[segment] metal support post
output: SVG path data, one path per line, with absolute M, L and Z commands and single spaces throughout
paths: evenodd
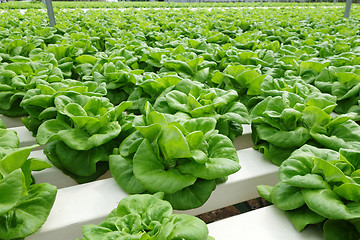
M 51 0 L 43 0 L 43 2 L 46 6 L 48 14 L 50 25 L 52 27 L 54 27 L 56 23 L 55 20 L 54 13 L 53 9 L 52 2 Z
M 349 18 L 350 14 L 351 7 L 352 1 L 353 0 L 346 0 L 346 4 L 344 16 L 345 18 Z

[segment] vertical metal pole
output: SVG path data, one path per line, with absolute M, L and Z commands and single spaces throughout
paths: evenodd
M 53 9 L 52 2 L 51 0 L 45 0 L 45 4 L 47 9 L 50 25 L 52 27 L 54 27 L 56 23 L 55 20 Z
M 352 1 L 353 0 L 346 0 L 346 4 L 344 16 L 345 18 L 349 18 L 350 14 L 351 7 Z

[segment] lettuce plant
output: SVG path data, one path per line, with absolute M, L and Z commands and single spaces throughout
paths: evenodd
M 110 99 L 111 103 L 118 104 L 123 101 L 127 100 L 128 96 L 133 92 L 138 76 L 143 73 L 143 70 L 136 69 L 134 71 L 130 66 L 137 63 L 138 59 L 125 49 L 120 50 L 116 49 L 109 53 L 109 56 L 103 53 L 99 53 L 96 57 L 83 55 L 76 58 L 76 60 L 79 64 L 74 71 L 85 75 L 80 77 L 85 81 L 94 81 L 100 84 L 105 83 L 106 85 L 107 93 L 106 97 Z
M 48 49 L 47 47 L 46 52 L 53 53 L 59 64 L 59 65 L 70 61 L 76 60 L 77 57 L 84 55 L 88 56 L 90 55 L 94 55 L 98 50 L 94 47 L 92 42 L 90 36 L 82 32 L 74 32 L 63 36 L 59 36 L 61 39 L 61 45 L 59 41 L 53 44 L 48 44 Z
M 215 130 L 216 122 L 214 118 L 205 118 L 185 119 L 180 116 L 165 115 L 154 111 L 150 105 L 146 103 L 146 115 L 135 117 L 134 124 L 136 131 L 127 137 L 114 152 L 109 159 L 110 170 L 116 182 L 128 193 L 159 192 L 165 192 L 165 199 L 169 201 L 175 209 L 188 209 L 201 206 L 209 197 L 217 182 L 224 181 L 228 175 L 234 173 L 240 169 L 237 153 L 230 139 Z
M 317 77 L 318 77 L 322 70 L 330 65 L 330 61 L 322 61 L 319 59 L 315 59 L 315 58 L 308 61 L 301 61 L 298 65 L 296 69 L 292 70 L 287 70 L 285 73 L 285 77 L 290 78 L 296 77 L 300 76 L 306 83 L 313 83 Z
M 147 71 L 151 72 L 155 72 L 161 68 L 162 66 L 163 68 L 162 58 L 167 57 L 169 57 L 170 53 L 169 50 L 156 47 L 155 48 L 149 47 L 148 47 L 141 49 L 140 53 L 141 57 L 139 61 L 139 66 Z
M 6 130 L 3 124 L 0 124 L 0 141 L 1 142 L 0 153 L 0 239 L 8 240 L 15 239 L 20 239 L 30 235 L 37 231 L 43 224 L 47 218 L 54 202 L 57 190 L 55 186 L 45 183 L 35 184 L 30 171 L 38 171 L 52 166 L 42 159 L 34 158 L 28 158 L 31 150 L 39 145 L 18 148 L 19 140 L 14 130 Z
M 100 97 L 106 94 L 105 84 L 98 84 L 94 82 L 81 82 L 73 80 L 68 79 L 60 82 L 49 83 L 45 81 L 39 80 L 35 89 L 31 89 L 27 91 L 20 105 L 30 115 L 27 117 L 22 119 L 22 121 L 26 127 L 36 135 L 38 127 L 45 121 L 47 120 L 56 118 L 58 113 L 55 105 L 54 100 L 57 96 L 64 95 L 70 98 L 75 98 L 81 95 L 92 96 L 96 96 Z
M 261 49 L 257 49 L 253 51 L 251 50 L 240 50 L 236 48 L 231 48 L 226 51 L 229 58 L 232 63 L 238 65 L 238 64 L 243 65 L 250 68 L 258 67 L 264 68 L 264 70 L 270 68 L 275 67 L 275 57 L 279 58 L 279 54 L 275 53 L 271 50 Z M 237 37 L 233 40 L 235 40 L 235 46 L 238 45 L 237 40 L 241 40 Z M 248 44 L 250 43 L 245 43 Z
M 307 145 L 305 145 L 292 153 L 290 157 L 281 164 L 279 171 L 279 176 L 280 182 L 274 187 L 262 185 L 258 186 L 258 191 L 260 195 L 284 211 L 294 226 L 298 231 L 302 231 L 307 225 L 322 223 L 324 234 L 326 240 L 351 239 L 357 239 L 360 237 L 359 224 L 360 216 L 359 211 L 360 197 L 359 164 L 360 152 L 357 150 L 352 150 L 340 149 L 340 152 L 327 149 L 321 149 Z
M 261 85 L 261 89 L 263 90 L 264 94 L 261 95 L 264 96 L 278 96 L 282 95 L 282 92 L 285 91 L 290 92 L 296 94 L 305 99 L 309 96 L 312 95 L 321 93 L 319 89 L 318 89 L 312 85 L 307 83 L 300 78 L 293 78 L 289 79 L 281 78 L 272 78 L 268 77 L 266 78 L 265 78 Z
M 344 113 L 348 112 L 351 107 L 357 104 L 360 99 L 360 70 L 359 66 L 348 66 L 336 67 L 330 66 L 330 67 L 323 69 L 319 76 L 316 78 L 315 85 L 317 87 L 323 92 L 329 93 L 337 97 L 337 102 L 338 106 L 334 110 L 339 113 Z
M 117 208 L 110 213 L 103 222 L 98 225 L 86 225 L 82 227 L 83 240 L 108 239 L 134 239 L 143 240 L 152 239 L 173 240 L 177 239 L 196 240 L 212 240 L 213 238 L 208 235 L 208 230 L 206 224 L 198 218 L 193 216 L 182 214 L 172 214 L 173 210 L 170 203 L 162 199 L 163 193 L 157 193 L 153 195 L 145 194 L 129 196 L 119 201 Z
M 216 128 L 220 133 L 225 135 L 232 139 L 242 134 L 242 124 L 248 123 L 248 114 L 247 109 L 244 105 L 237 101 L 239 95 L 233 90 L 224 90 L 216 88 L 212 88 L 206 89 L 202 84 L 193 82 L 188 80 L 183 80 L 175 86 L 168 89 L 155 100 L 154 109 L 160 112 L 170 114 L 182 113 L 186 115 L 190 118 L 211 117 L 216 120 Z
M 338 116 L 333 119 L 331 119 L 327 116 L 321 111 L 317 111 L 317 117 L 312 117 L 306 116 L 309 122 L 312 126 L 310 133 L 312 137 L 319 143 L 323 146 L 335 150 L 339 150 L 340 148 L 351 149 L 360 149 L 360 127 L 357 123 L 352 120 L 352 118 L 356 117 L 354 113 L 341 115 Z
M 0 57 L 2 58 L 2 62 L 24 62 L 28 61 L 33 60 L 34 51 L 35 52 L 42 49 L 40 48 L 44 46 L 44 41 L 41 39 L 36 37 L 30 38 L 26 37 L 22 37 L 22 38 L 13 39 L 9 38 L 3 39 L 0 42 L 0 50 L 1 48 Z
M 260 101 L 264 99 L 264 91 L 268 90 L 268 84 L 274 81 L 272 77 L 268 75 L 261 74 L 261 71 L 257 68 L 251 68 L 240 65 L 235 65 L 234 66 L 232 62 L 229 66 L 228 64 L 225 69 L 221 72 L 217 70 L 213 71 L 207 79 L 206 84 L 210 86 L 226 90 L 233 89 L 238 93 L 239 97 L 239 101 L 245 105 L 249 110 L 256 104 Z M 273 91 L 274 87 L 271 88 Z
M 51 119 L 46 121 L 40 125 L 36 138 L 37 142 L 42 145 L 47 144 L 44 151 L 47 156 L 55 165 L 74 178 L 79 182 L 85 182 L 95 179 L 104 173 L 108 168 L 108 156 L 112 151 L 114 147 L 114 139 L 118 137 L 121 131 L 120 121 L 125 119 L 124 110 L 132 104 L 128 101 L 114 107 L 108 99 L 94 96 L 78 95 L 72 98 L 64 95 L 56 96 L 54 101 L 56 110 L 58 114 L 56 119 Z
M 154 104 L 157 98 L 162 94 L 164 90 L 170 87 L 177 85 L 183 79 L 172 72 L 165 72 L 158 74 L 151 72 L 144 72 L 138 80 L 137 78 L 137 85 L 133 92 L 129 96 L 128 101 L 130 101 L 134 104 L 128 109 L 132 112 L 143 112 L 145 103 L 148 102 Z
M 273 162 L 274 164 L 279 165 L 295 150 L 309 141 L 313 141 L 310 132 L 314 125 L 319 123 L 324 124 L 319 117 L 319 112 L 323 114 L 322 116 L 330 119 L 330 114 L 335 106 L 335 98 L 329 95 L 319 94 L 313 94 L 305 99 L 293 93 L 283 91 L 281 96 L 270 96 L 266 98 L 254 107 L 251 113 L 252 123 L 252 137 L 254 144 L 254 148 L 264 153 L 265 157 Z
M 180 76 L 187 79 L 191 79 L 195 77 L 197 73 L 206 68 L 217 69 L 217 64 L 212 61 L 208 61 L 204 60 L 204 57 L 200 56 L 192 52 L 184 52 L 179 54 L 178 54 L 167 57 L 162 58 L 160 62 L 163 66 L 163 68 L 159 70 L 160 72 L 165 71 L 174 71 Z
M 0 103 L 1 101 L 0 112 L 2 114 L 13 117 L 26 115 L 26 111 L 21 107 L 20 108 L 20 103 L 24 96 L 27 91 L 36 87 L 36 82 L 41 79 L 49 82 L 56 81 L 61 81 L 63 77 L 61 70 L 50 63 L 43 63 L 40 61 L 34 62 L 16 62 L 4 65 L 3 69 L 0 69 Z

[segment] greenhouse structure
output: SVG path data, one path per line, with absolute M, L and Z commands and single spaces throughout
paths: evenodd
M 46 0 L 16 1 L 0 0 L 0 240 L 280 240 L 360 240 L 360 11 L 359 0 L 312 1 L 308 0 L 223 0 L 105 1 L 56 1 Z

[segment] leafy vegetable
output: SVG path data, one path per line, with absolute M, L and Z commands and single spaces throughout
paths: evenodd
M 187 209 L 201 206 L 208 198 L 215 187 L 215 180 L 225 177 L 239 170 L 237 153 L 230 139 L 214 130 L 216 123 L 214 118 L 205 118 L 185 119 L 159 113 L 153 110 L 150 104 L 146 104 L 146 115 L 135 117 L 134 126 L 137 130 L 125 139 L 109 158 L 110 170 L 116 181 L 127 193 L 141 193 L 147 191 L 153 193 L 161 191 L 165 193 L 165 199 L 169 200 L 175 209 Z
M 27 115 L 23 108 L 20 107 L 20 103 L 25 95 L 26 91 L 32 89 L 36 87 L 36 81 L 41 79 L 49 82 L 54 81 L 61 81 L 63 77 L 61 70 L 50 63 L 45 64 L 38 61 L 32 62 L 16 62 L 5 65 L 3 69 L 0 69 L 0 87 L 1 85 L 0 94 L 0 100 L 1 104 L 0 109 L 0 113 L 13 117 L 18 116 Z
M 107 166 L 108 157 L 111 153 L 116 143 L 115 139 L 119 136 L 121 129 L 120 123 L 126 125 L 124 110 L 132 104 L 130 102 L 126 102 L 114 107 L 107 99 L 94 96 L 76 95 L 72 98 L 65 95 L 57 96 L 54 100 L 55 106 L 57 113 L 57 118 L 48 120 L 40 125 L 36 138 L 39 144 L 47 144 L 44 151 L 47 156 L 55 165 L 74 178 L 79 182 L 85 182 L 93 180 L 100 176 L 108 169 Z
M 330 121 L 330 114 L 335 105 L 335 100 L 332 96 L 315 93 L 309 96 L 305 99 L 295 94 L 288 92 L 282 92 L 281 96 L 268 97 L 255 106 L 251 113 L 253 134 L 252 138 L 254 142 L 254 148 L 259 150 L 264 153 L 265 157 L 277 165 L 280 165 L 292 152 L 306 143 L 312 140 L 311 130 L 327 121 Z
M 318 77 L 316 78 L 315 85 L 317 87 L 323 92 L 327 92 L 337 97 L 337 107 L 334 109 L 339 113 L 347 113 L 352 106 L 356 105 L 360 98 L 360 68 L 357 66 L 344 66 L 338 67 L 330 66 L 322 71 Z
M 107 238 L 128 239 L 162 239 L 166 240 L 175 239 L 204 240 L 209 240 L 213 239 L 208 234 L 208 230 L 206 224 L 201 220 L 193 216 L 181 214 L 172 214 L 172 206 L 166 201 L 162 200 L 163 194 L 158 193 L 153 195 L 146 194 L 129 196 L 121 200 L 118 205 L 107 217 L 104 222 L 97 225 L 86 225 L 82 227 L 83 240 L 103 239 Z
M 93 82 L 88 82 L 82 83 L 78 81 L 70 80 L 64 80 L 60 82 L 49 83 L 45 81 L 38 81 L 37 85 L 35 89 L 31 89 L 27 91 L 20 105 L 30 115 L 26 118 L 23 118 L 22 121 L 26 127 L 30 130 L 36 135 L 38 127 L 46 120 L 53 119 L 57 117 L 57 110 L 55 106 L 54 100 L 57 96 L 64 95 L 70 98 L 76 98 L 80 95 L 92 96 L 96 96 L 100 97 L 106 94 L 106 90 L 104 84 L 98 85 Z
M 354 149 L 359 149 L 360 140 L 359 135 L 360 131 L 360 127 L 357 123 L 350 119 L 353 118 L 352 113 L 347 115 L 340 115 L 331 120 L 329 119 L 323 121 L 323 125 L 320 124 L 316 125 L 312 128 L 310 133 L 313 138 L 322 145 L 331 149 L 338 150 L 341 148 Z
M 352 150 L 340 149 L 339 152 L 326 149 L 321 149 L 307 145 L 305 145 L 292 153 L 291 156 L 282 163 L 279 170 L 279 176 L 280 182 L 274 187 L 264 186 L 262 185 L 258 186 L 258 192 L 265 198 L 281 209 L 285 211 L 287 215 L 297 230 L 300 231 L 310 224 L 323 223 L 324 234 L 326 239 L 337 239 L 348 234 L 354 236 L 359 236 L 360 234 L 357 229 L 357 223 L 360 216 L 358 211 L 360 196 L 360 186 L 357 177 L 359 171 L 357 162 L 360 156 L 360 152 L 356 150 Z
M 189 81 L 181 80 L 174 88 L 170 88 L 157 98 L 154 105 L 154 109 L 160 112 L 170 114 L 184 113 L 192 118 L 207 117 L 211 117 L 215 119 L 217 123 L 216 126 L 220 133 L 229 137 L 233 140 L 237 136 L 242 134 L 242 124 L 248 123 L 248 113 L 246 108 L 244 105 L 237 101 L 238 95 L 235 90 L 229 90 L 227 91 L 216 88 L 205 89 L 203 85 Z
M 132 70 L 129 66 L 136 63 L 138 59 L 132 55 L 133 54 L 124 48 L 121 50 L 117 49 L 112 51 L 108 56 L 100 56 L 103 58 L 98 59 L 91 56 L 85 55 L 77 57 L 77 61 L 81 63 L 77 68 L 80 69 L 84 67 L 89 68 L 89 71 L 83 71 L 81 70 L 79 71 L 85 73 L 85 76 L 82 76 L 83 80 L 90 81 L 94 81 L 100 84 L 105 82 L 107 91 L 107 98 L 114 104 L 118 104 L 126 100 L 134 89 L 139 74 L 143 72 L 142 70 Z
M 129 96 L 128 101 L 131 101 L 134 105 L 128 109 L 133 112 L 143 112 L 144 106 L 146 102 L 151 102 L 149 103 L 154 104 L 157 98 L 162 94 L 164 90 L 179 83 L 183 79 L 172 72 L 166 72 L 158 74 L 151 72 L 144 72 L 141 76 L 137 81 L 137 86 L 134 90 Z

